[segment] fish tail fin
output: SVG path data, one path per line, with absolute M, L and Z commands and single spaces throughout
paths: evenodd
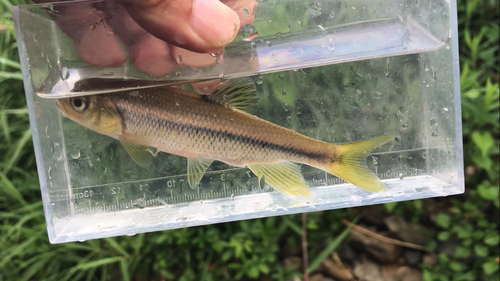
M 365 162 L 369 152 L 378 147 L 394 139 L 395 136 L 387 135 L 366 140 L 350 143 L 338 145 L 335 145 L 335 155 L 332 164 L 326 171 L 339 177 L 359 187 L 372 192 L 381 192 L 386 190 L 384 185 L 376 175 L 370 170 L 368 168 Z

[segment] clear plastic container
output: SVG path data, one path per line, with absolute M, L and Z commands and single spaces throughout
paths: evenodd
M 255 11 L 255 21 L 208 66 L 200 69 L 181 64 L 167 76 L 153 77 L 141 72 L 130 62 L 114 68 L 97 67 L 81 62 L 73 44 L 59 28 L 48 12 L 68 4 L 18 6 L 13 8 L 45 213 L 50 242 L 58 243 L 271 216 L 459 194 L 464 191 L 461 130 L 456 1 L 415 0 L 399 1 L 375 1 L 353 0 L 345 2 L 276 0 L 260 1 Z M 314 195 L 310 198 L 288 196 L 267 186 L 259 188 L 257 177 L 247 168 L 236 168 L 217 161 L 212 164 L 197 189 L 191 189 L 187 183 L 186 157 L 161 153 L 155 157 L 151 166 L 141 167 L 132 161 L 118 141 L 85 128 L 60 114 L 54 98 L 83 95 L 184 83 L 184 89 L 194 90 L 187 82 L 252 76 L 257 88 L 258 102 L 256 116 L 315 139 L 333 143 L 357 141 L 380 135 L 395 134 L 396 140 L 377 149 L 367 158 L 368 167 L 383 179 L 387 192 L 371 193 L 315 168 L 303 165 L 302 172 Z M 256 30 L 259 34 L 249 42 L 242 38 Z M 114 10 L 107 5 L 109 15 Z

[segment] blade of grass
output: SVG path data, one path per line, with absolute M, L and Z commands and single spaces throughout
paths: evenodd
M 12 72 L 0 71 L 0 78 L 7 79 L 12 79 L 23 80 L 23 78 L 22 73 L 18 72 Z
M 8 196 L 15 199 L 20 202 L 23 206 L 27 206 L 29 205 L 25 200 L 21 194 L 7 177 L 4 173 L 0 172 L 0 190 L 1 190 Z
M 24 133 L 22 137 L 18 140 L 17 145 L 12 156 L 11 157 L 4 168 L 4 173 L 6 176 L 9 172 L 12 166 L 18 161 L 22 151 L 27 142 L 31 139 L 31 129 L 28 128 Z
M 307 272 L 311 273 L 313 271 L 333 252 L 347 236 L 352 228 L 352 224 L 351 226 L 347 227 L 337 238 L 330 242 L 327 246 L 310 264 L 307 270 Z M 353 220 L 353 224 L 357 222 L 359 219 L 359 217 L 357 217 Z
M 15 68 L 20 69 L 21 69 L 20 63 L 17 62 L 9 59 L 8 58 L 0 57 L 0 64 L 1 64 Z

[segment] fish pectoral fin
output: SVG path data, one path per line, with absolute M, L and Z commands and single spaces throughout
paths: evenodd
M 265 164 L 255 164 L 247 165 L 258 178 L 260 187 L 260 181 L 263 175 L 264 176 L 265 182 L 272 187 L 292 196 L 313 196 L 300 170 L 300 166 L 289 162 L 277 162 L 279 163 Z
M 195 158 L 188 158 L 188 165 L 187 170 L 188 182 L 191 188 L 194 189 L 197 187 L 201 180 L 204 174 L 213 161 L 213 160 L 206 159 L 199 157 Z
M 254 113 L 257 103 L 257 98 L 255 85 L 253 80 L 246 78 L 242 79 L 238 79 L 226 82 L 225 84 L 207 96 L 209 100 L 224 105 L 244 111 L 250 113 Z
M 124 138 L 120 138 L 119 140 L 125 149 L 134 161 L 141 166 L 145 167 L 146 166 L 150 164 L 153 157 L 153 155 L 148 151 L 148 147 L 137 143 L 132 140 L 131 140 Z

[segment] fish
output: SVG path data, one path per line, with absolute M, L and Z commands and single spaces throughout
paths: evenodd
M 146 166 L 156 154 L 154 150 L 186 157 L 188 182 L 191 188 L 196 189 L 203 176 L 213 161 L 220 161 L 232 166 L 249 168 L 258 178 L 258 183 L 261 188 L 261 180 L 275 189 L 292 196 L 313 196 L 301 172 L 300 164 L 309 165 L 341 178 L 359 187 L 372 192 L 385 192 L 385 186 L 373 172 L 369 170 L 366 164 L 366 158 L 372 150 L 394 139 L 393 135 L 384 135 L 361 141 L 339 144 L 328 143 L 308 137 L 260 118 L 253 114 L 258 103 L 255 84 L 250 78 L 227 81 L 208 95 L 202 95 L 175 87 L 161 87 L 58 99 L 55 103 L 64 116 L 96 132 L 119 140 L 132 159 L 140 165 Z

